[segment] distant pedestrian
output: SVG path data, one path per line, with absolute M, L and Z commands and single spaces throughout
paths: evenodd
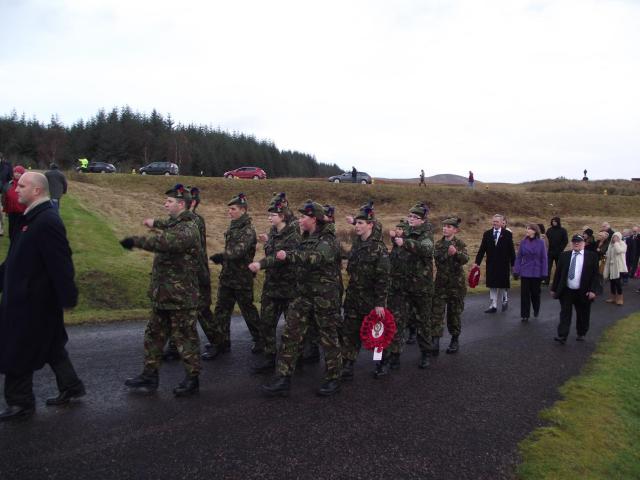
M 606 301 L 606 303 L 614 303 L 620 306 L 623 306 L 622 279 L 622 275 L 628 271 L 626 264 L 626 257 L 627 245 L 622 239 L 622 234 L 619 232 L 614 232 L 606 254 L 606 260 L 603 275 L 605 282 L 607 279 L 610 283 L 611 296 Z
M 423 186 L 426 187 L 425 178 L 425 173 L 423 169 L 421 169 L 420 174 L 420 179 L 419 186 Z
M 557 335 L 554 340 L 564 345 L 570 332 L 572 312 L 575 307 L 576 313 L 576 321 L 577 341 L 584 341 L 585 336 L 589 329 L 591 304 L 596 295 L 598 271 L 598 262 L 597 255 L 584 249 L 584 238 L 579 235 L 574 235 L 571 240 L 572 250 L 561 253 L 554 276 L 550 292 L 554 298 L 559 299 L 561 308 L 560 315 L 560 320 L 557 330 Z
M 74 267 L 64 225 L 49 201 L 47 179 L 42 173 L 28 172 L 21 176 L 18 182 L 17 193 L 20 203 L 26 206 L 22 227 L 16 235 L 5 261 L 0 267 L 0 287 L 2 291 L 2 300 L 0 306 L 0 372 L 5 375 L 4 395 L 8 407 L 0 415 L 0 420 L 9 420 L 34 414 L 35 398 L 32 391 L 33 373 L 48 363 L 54 372 L 60 395 L 46 400 L 48 406 L 62 405 L 85 394 L 85 388 L 75 371 L 65 347 L 68 338 L 64 324 L 64 309 L 72 308 L 77 304 L 78 292 L 74 280 Z
M 56 210 L 59 210 L 62 196 L 67 193 L 67 188 L 68 186 L 66 178 L 56 163 L 50 163 L 50 170 L 46 171 L 45 174 L 49 183 L 49 186 L 51 201 Z
M 540 237 L 539 226 L 533 222 L 527 225 L 525 238 L 521 241 L 513 268 L 514 276 L 520 277 L 521 281 L 521 306 L 520 310 L 521 320 L 526 323 L 529 319 L 531 306 L 533 306 L 533 316 L 537 318 L 539 314 L 541 299 L 541 282 L 546 277 L 548 272 L 547 265 L 547 254 L 544 242 Z
M 633 264 L 634 260 L 636 256 L 636 242 L 633 236 L 632 230 L 627 228 L 623 232 L 623 240 L 627 247 L 625 258 L 626 263 L 627 267 L 627 273 L 624 274 L 623 279 L 623 284 L 627 285 L 630 277 L 633 277 L 635 270 Z
M 547 260 L 548 270 L 544 283 L 546 285 L 548 285 L 554 263 L 557 264 L 560 254 L 564 251 L 568 243 L 568 234 L 565 228 L 561 227 L 561 218 L 556 216 L 551 219 L 550 224 L 550 228 L 548 228 L 545 235 L 548 241 L 548 262 Z
M 468 184 L 469 188 L 474 188 L 474 175 L 472 171 L 469 171 L 468 180 Z
M 355 166 L 353 166 L 352 169 L 351 173 L 352 177 L 352 183 L 357 183 L 357 170 Z
M 9 226 L 9 236 L 11 242 L 17 233 L 22 216 L 27 206 L 19 202 L 19 198 L 17 192 L 17 188 L 20 177 L 26 172 L 23 166 L 18 165 L 14 167 L 14 174 L 13 179 L 10 183 L 9 186 L 4 195 L 3 202 L 5 206 L 5 210 L 7 214 Z
M 487 256 L 486 277 L 486 284 L 490 291 L 490 307 L 484 312 L 491 314 L 496 313 L 499 301 L 503 299 L 503 290 L 510 288 L 511 269 L 515 260 L 515 249 L 511 232 L 503 228 L 504 222 L 504 216 L 500 214 L 495 214 L 492 220 L 493 228 L 484 232 L 480 247 L 474 263 L 471 267 L 479 267 L 485 255 Z M 506 311 L 508 304 L 502 301 L 502 311 Z

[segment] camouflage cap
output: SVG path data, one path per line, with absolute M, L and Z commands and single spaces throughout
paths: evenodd
M 232 198 L 227 204 L 228 206 L 237 205 L 246 208 L 248 208 L 248 203 L 246 197 L 244 193 L 239 193 L 239 194 Z
M 310 199 L 305 202 L 305 203 L 299 211 L 302 214 L 307 216 L 314 217 L 318 220 L 322 220 L 324 216 L 324 209 L 322 205 Z
M 419 202 L 410 209 L 409 213 L 413 213 L 421 218 L 425 218 L 428 214 L 429 213 L 429 209 L 425 202 Z
M 375 220 L 375 213 L 373 207 L 373 201 L 369 201 L 368 203 L 360 207 L 358 214 L 354 216 L 354 220 L 364 220 L 370 222 Z
M 273 204 L 277 202 L 278 202 L 284 205 L 282 206 L 288 207 L 289 203 L 285 192 L 281 192 L 277 193 L 278 192 L 273 192 L 273 196 L 269 204 Z
M 409 224 L 408 223 L 405 219 L 401 219 L 396 225 L 396 227 L 404 229 L 408 229 L 409 228 Z
M 191 203 L 191 196 L 189 191 L 187 187 L 186 187 L 181 184 L 176 184 L 176 185 L 164 193 L 169 197 L 175 198 L 177 199 L 184 200 L 187 205 Z
M 458 217 L 451 217 L 444 219 L 442 222 L 443 225 L 451 225 L 457 228 L 460 228 L 460 224 L 462 220 Z
M 279 193 L 274 193 L 274 197 L 273 197 L 267 210 L 272 213 L 276 213 L 283 214 L 287 212 L 288 208 L 288 201 L 284 192 Z

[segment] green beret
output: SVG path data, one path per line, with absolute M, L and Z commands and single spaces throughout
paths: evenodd
M 444 225 L 451 225 L 457 228 L 460 228 L 461 219 L 457 217 L 451 217 L 442 221 L 443 226 Z
M 230 206 L 234 205 L 238 205 L 245 208 L 248 208 L 248 205 L 246 197 L 244 193 L 239 193 L 238 195 L 234 197 L 229 201 L 227 205 Z
M 314 217 L 318 220 L 322 220 L 324 216 L 324 209 L 322 205 L 309 199 L 305 203 L 299 211 L 302 214 L 307 216 Z
M 166 196 L 182 200 L 184 200 L 188 206 L 191 202 L 191 196 L 188 188 L 180 184 L 176 184 L 175 186 L 165 192 Z
M 409 213 L 415 214 L 421 218 L 425 218 L 428 214 L 429 213 L 429 209 L 425 202 L 419 202 L 410 209 Z
M 375 220 L 375 215 L 373 207 L 373 201 L 369 201 L 369 202 L 361 207 L 358 213 L 354 216 L 355 220 L 364 220 L 370 222 Z

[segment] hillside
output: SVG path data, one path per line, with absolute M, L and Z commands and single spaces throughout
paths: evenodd
M 425 177 L 426 183 L 431 184 L 463 185 L 468 185 L 468 179 L 469 178 L 454 174 L 439 174 L 434 176 Z M 380 181 L 382 183 L 413 183 L 418 184 L 420 180 L 418 176 L 417 178 L 403 179 L 398 179 L 376 178 L 376 182 Z M 476 181 L 476 184 L 481 183 Z

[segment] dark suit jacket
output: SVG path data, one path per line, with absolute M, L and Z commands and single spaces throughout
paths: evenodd
M 480 265 L 485 254 L 487 255 L 486 274 L 486 286 L 490 288 L 510 288 L 510 274 L 516 258 L 515 249 L 511 232 L 502 228 L 497 244 L 493 241 L 493 228 L 484 233 L 478 253 L 475 260 L 475 264 Z
M 586 296 L 587 292 L 591 292 L 595 293 L 598 289 L 598 255 L 585 249 L 584 254 L 583 265 L 580 282 L 579 290 L 586 300 Z M 552 284 L 551 291 L 555 292 L 558 299 L 567 288 L 568 274 L 573 250 L 561 253 Z

